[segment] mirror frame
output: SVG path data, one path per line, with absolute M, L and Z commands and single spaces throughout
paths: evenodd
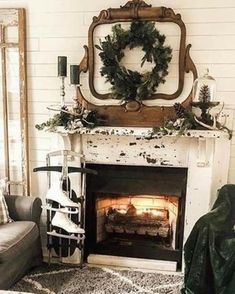
M 182 93 L 184 86 L 185 73 L 192 72 L 194 81 L 197 77 L 197 70 L 190 56 L 189 51 L 191 46 L 189 43 L 186 47 L 186 28 L 181 18 L 181 14 L 175 14 L 172 8 L 160 7 L 153 7 L 140 0 L 133 0 L 118 8 L 111 8 L 101 11 L 98 17 L 93 17 L 93 21 L 89 27 L 88 38 L 88 46 L 84 46 L 85 54 L 80 64 L 80 73 L 89 71 L 89 90 L 94 97 L 102 101 L 109 99 L 111 93 L 100 94 L 95 90 L 94 81 L 95 52 L 94 39 L 94 31 L 97 26 L 105 24 L 110 24 L 124 22 L 131 22 L 135 20 L 161 22 L 168 22 L 177 24 L 179 26 L 181 33 L 180 38 L 179 55 L 178 76 L 179 74 L 178 84 L 178 88 L 173 94 L 155 93 L 148 100 L 155 100 L 159 99 L 168 100 L 173 100 L 179 97 Z M 97 111 L 108 119 L 105 125 L 120 126 L 151 126 L 160 125 L 167 119 L 171 119 L 174 115 L 174 111 L 173 107 L 149 106 L 135 101 L 129 102 L 127 101 L 120 105 L 95 105 L 88 101 L 83 95 L 80 86 L 77 90 L 77 96 L 79 101 L 89 109 Z M 189 108 L 192 100 L 192 90 L 186 99 L 182 103 L 184 107 Z

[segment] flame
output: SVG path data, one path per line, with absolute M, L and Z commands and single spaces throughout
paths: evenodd
M 151 213 L 155 216 L 161 216 L 162 214 L 162 212 L 158 210 L 152 210 Z
M 145 212 L 145 209 L 138 209 L 136 212 L 137 215 L 140 215 Z
M 142 208 L 138 208 L 136 212 L 137 215 L 139 215 L 147 213 L 151 214 L 155 216 L 161 216 L 162 214 L 161 210 L 155 209 Z
M 134 213 L 139 216 L 154 217 L 165 217 L 166 215 L 166 211 L 172 211 L 172 206 L 174 206 L 175 207 L 173 213 L 174 214 L 176 214 L 178 203 L 178 198 L 170 195 L 166 197 L 166 196 L 157 197 L 153 196 L 149 196 L 147 197 L 146 195 L 142 197 L 128 196 L 129 197 L 122 196 L 115 198 L 117 199 L 112 199 L 112 203 L 109 207 L 114 209 L 119 213 L 123 215 L 127 215 L 130 211 L 130 214 Z M 131 207 L 129 206 L 135 207 L 135 213 L 133 210 L 129 211 Z
M 127 210 L 125 209 L 118 209 L 117 211 L 121 214 L 126 214 L 127 212 Z

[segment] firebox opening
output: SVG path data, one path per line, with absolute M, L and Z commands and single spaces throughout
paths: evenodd
M 96 236 L 96 242 L 102 246 L 110 244 L 133 246 L 136 244 L 143 244 L 154 247 L 158 247 L 170 249 L 176 249 L 176 233 L 178 210 L 178 198 L 173 196 L 133 195 L 99 195 L 96 201 L 96 217 L 97 221 Z
M 87 167 L 97 170 L 98 176 L 87 175 L 86 188 L 86 225 L 85 256 L 94 255 L 116 256 L 176 262 L 179 270 L 182 265 L 182 256 L 184 225 L 187 173 L 187 168 L 151 167 L 114 165 L 89 164 Z

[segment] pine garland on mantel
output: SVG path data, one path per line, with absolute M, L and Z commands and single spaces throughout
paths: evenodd
M 184 108 L 182 104 L 178 103 L 174 103 L 174 109 L 176 114 L 176 118 L 173 122 L 173 120 L 169 120 L 165 122 L 163 126 L 158 127 L 158 126 L 153 128 L 153 133 L 152 137 L 168 135 L 171 135 L 175 133 L 179 136 L 185 135 L 185 134 L 191 130 L 197 130 L 224 131 L 228 133 L 229 139 L 233 138 L 232 137 L 232 130 L 231 130 L 217 121 L 217 120 L 212 121 L 210 122 L 214 124 L 214 126 L 210 125 L 206 125 L 199 117 L 196 117 L 195 113 Z
M 86 110 L 77 100 L 73 106 L 66 106 L 60 107 L 56 109 L 49 108 L 47 109 L 52 110 L 58 112 L 52 117 L 45 122 L 34 126 L 39 130 L 44 130 L 52 132 L 57 132 L 59 127 L 63 128 L 65 132 L 79 132 L 80 129 L 91 129 L 102 125 L 106 120 L 106 118 L 95 111 Z M 176 118 L 174 121 L 170 120 L 166 121 L 164 125 L 160 127 L 154 127 L 145 137 L 149 139 L 154 138 L 159 138 L 166 135 L 168 136 L 177 134 L 178 136 L 184 135 L 191 130 L 208 130 L 207 125 L 205 125 L 203 121 L 198 118 L 193 112 L 186 109 L 179 103 L 174 103 L 174 109 L 176 114 Z M 221 130 L 226 131 L 229 135 L 230 140 L 232 136 L 232 131 L 225 126 L 214 120 L 214 126 L 208 125 L 209 129 L 215 131 Z M 107 129 L 107 135 L 116 134 L 112 130 L 110 134 Z M 101 133 L 103 134 L 106 132 L 102 128 Z M 124 127 L 124 133 L 129 132 Z M 130 133 L 134 133 L 133 129 Z
M 100 41 L 100 45 L 95 45 L 96 48 L 101 51 L 99 55 L 103 64 L 100 73 L 106 78 L 106 82 L 111 82 L 111 98 L 127 101 L 140 101 L 148 99 L 153 95 L 160 84 L 165 82 L 165 78 L 168 73 L 168 65 L 172 58 L 172 49 L 168 46 L 164 46 L 165 38 L 155 27 L 155 22 L 151 22 L 133 21 L 130 26 L 130 29 L 124 30 L 120 24 L 117 24 L 112 27 L 112 34 L 106 36 L 104 41 Z M 144 55 L 141 61 L 141 67 L 146 61 L 154 64 L 153 70 L 142 73 L 128 69 L 120 63 L 125 54 L 125 50 L 128 46 L 131 50 L 136 47 L 140 47 L 144 53 Z
M 86 128 L 91 129 L 98 125 L 103 123 L 105 121 L 104 117 L 100 116 L 96 111 L 91 111 L 84 108 L 78 103 L 73 106 L 64 106 L 58 109 L 53 109 L 47 108 L 58 113 L 55 114 L 45 122 L 35 125 L 36 129 L 40 130 L 44 130 L 52 132 L 56 132 L 58 127 L 62 127 L 68 131 L 74 131 L 80 128 Z

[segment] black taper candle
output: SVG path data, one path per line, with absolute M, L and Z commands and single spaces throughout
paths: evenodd
M 58 76 L 61 77 L 66 77 L 67 75 L 67 57 L 65 56 L 58 56 Z
M 70 68 L 70 83 L 76 85 L 78 85 L 80 81 L 79 80 L 79 65 L 71 65 Z

